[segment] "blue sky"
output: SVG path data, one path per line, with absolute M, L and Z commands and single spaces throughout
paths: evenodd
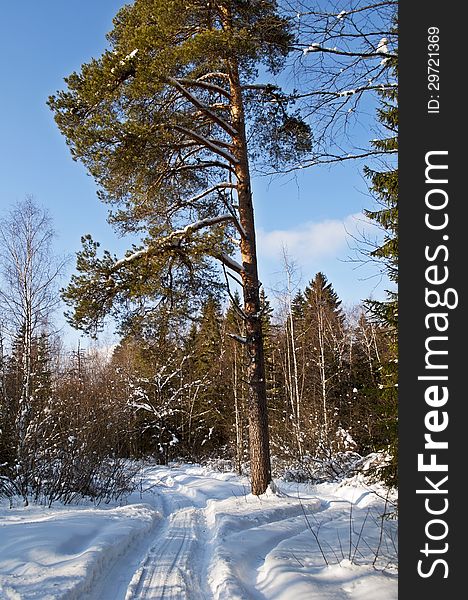
M 123 2 L 115 0 L 46 0 L 42 2 L 24 0 L 16 3 L 2 2 L 2 17 L 0 23 L 0 71 L 2 75 L 2 93 L 0 97 L 0 214 L 16 201 L 29 194 L 50 211 L 57 233 L 56 249 L 58 254 L 73 253 L 79 249 L 81 235 L 90 233 L 107 248 L 119 254 L 124 252 L 129 242 L 116 237 L 106 222 L 106 209 L 98 201 L 94 184 L 81 165 L 72 161 L 64 140 L 54 123 L 51 112 L 45 104 L 48 96 L 64 86 L 63 78 L 94 56 L 98 56 L 106 45 L 105 35 L 112 27 L 112 18 Z M 261 278 L 267 289 L 276 287 L 281 277 L 280 255 L 282 243 L 286 243 L 290 255 L 300 266 L 303 287 L 320 270 L 326 274 L 345 304 L 354 304 L 369 296 L 382 297 L 387 282 L 379 283 L 376 266 L 356 268 L 347 258 L 354 254 L 355 241 L 347 234 L 366 227 L 359 215 L 364 207 L 372 206 L 362 175 L 362 165 L 352 162 L 345 165 L 300 171 L 297 175 L 274 179 L 258 178 L 254 181 L 256 220 L 258 235 Z

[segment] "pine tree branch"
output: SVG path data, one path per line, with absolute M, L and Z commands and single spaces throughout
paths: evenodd
M 227 73 L 221 72 L 209 72 L 197 78 L 197 81 L 204 81 L 205 79 L 216 78 L 221 78 L 225 79 L 229 82 L 229 76 Z
M 184 170 L 195 169 L 207 168 L 216 167 L 222 168 L 234 173 L 234 171 L 230 164 L 227 164 L 220 161 L 200 161 L 195 163 L 186 163 L 176 164 L 173 166 L 169 167 L 169 170 L 173 172 Z
M 234 137 L 239 133 L 230 124 L 215 113 L 207 106 L 192 94 L 182 85 L 181 85 L 177 79 L 170 77 L 167 80 L 187 99 L 204 114 L 208 116 L 212 121 L 218 125 L 231 136 Z
M 188 136 L 221 157 L 226 159 L 230 163 L 234 165 L 238 164 L 237 159 L 228 151 L 222 148 L 217 144 L 217 140 L 213 140 L 209 138 L 206 138 L 197 132 L 178 125 L 173 125 L 174 129 Z
M 122 266 L 127 265 L 145 256 L 150 256 L 156 254 L 160 251 L 172 248 L 179 248 L 179 243 L 175 244 L 174 240 L 179 238 L 179 242 L 193 233 L 202 229 L 218 224 L 227 222 L 233 220 L 231 215 L 226 214 L 200 220 L 186 226 L 182 229 L 176 230 L 164 237 L 156 240 L 154 243 L 123 258 L 115 262 L 111 269 L 111 273 L 119 270 Z
M 232 183 L 228 182 L 222 182 L 211 187 L 205 190 L 201 193 L 191 198 L 185 202 L 188 205 L 194 204 L 197 201 L 201 199 L 207 195 L 217 190 L 229 189 L 233 189 L 237 188 L 237 184 Z
M 277 89 L 275 85 L 269 84 L 263 84 L 257 83 L 259 84 L 245 84 L 241 85 L 241 89 L 244 90 L 256 90 L 261 91 Z
M 323 90 L 318 90 L 301 94 L 292 95 L 289 97 L 293 100 L 310 97 L 317 96 L 336 98 L 350 96 L 365 91 L 379 91 L 384 92 L 398 89 L 398 83 L 391 83 L 389 84 L 382 84 L 361 86 L 353 89 L 339 91 Z
M 224 253 L 219 253 L 221 254 L 216 254 L 215 257 L 223 263 L 223 265 L 231 269 L 239 274 L 241 274 L 245 272 L 245 270 L 243 266 L 233 259 L 226 254 Z
M 356 14 L 370 10 L 374 10 L 378 8 L 387 6 L 398 5 L 398 0 L 387 0 L 382 2 L 378 2 L 361 7 L 340 12 L 341 13 L 332 13 L 316 11 L 312 10 L 310 11 L 298 12 L 297 15 L 298 18 L 305 16 L 311 15 L 321 17 L 328 17 L 332 16 L 336 18 L 343 18 L 347 16 Z
M 223 266 L 223 271 L 225 278 L 226 284 L 226 288 L 232 304 L 233 309 L 236 311 L 243 321 L 247 321 L 247 315 L 238 304 L 233 296 L 230 288 L 228 276 L 232 277 L 242 288 L 243 286 L 242 282 L 236 279 L 232 274 L 227 272 L 224 263 Z
M 231 98 L 230 93 L 222 87 L 215 84 L 209 83 L 200 79 L 194 80 L 186 78 L 176 78 L 179 83 L 188 87 L 199 87 L 222 95 L 229 99 Z
M 280 173 L 288 173 L 317 165 L 332 164 L 340 162 L 344 162 L 350 160 L 358 160 L 374 156 L 385 156 L 391 154 L 395 154 L 399 151 L 396 149 L 392 149 L 388 150 L 370 150 L 359 153 L 343 155 L 325 154 L 322 156 L 318 156 L 300 164 L 297 164 L 289 168 L 270 172 L 262 171 L 262 175 L 272 175 Z

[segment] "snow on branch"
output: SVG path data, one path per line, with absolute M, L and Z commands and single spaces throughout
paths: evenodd
M 229 76 L 227 73 L 221 72 L 209 72 L 197 78 L 197 81 L 203 81 L 207 79 L 218 78 L 223 78 L 227 80 L 229 80 Z
M 239 274 L 241 274 L 245 271 L 244 267 L 232 258 L 226 254 L 225 253 L 221 253 L 216 255 L 216 259 L 217 258 L 227 267 L 231 269 Z
M 120 269 L 124 265 L 131 263 L 148 254 L 150 248 L 146 247 L 144 248 L 124 257 L 114 263 L 112 270 L 113 271 Z
M 369 91 L 378 91 L 383 92 L 397 89 L 398 84 L 394 83 L 389 83 L 387 84 L 367 85 L 358 87 L 354 89 L 338 91 L 324 90 L 317 90 L 291 96 L 291 98 L 295 100 L 308 97 L 317 96 L 336 98 L 350 96 L 359 93 Z
M 247 340 L 246 338 L 233 333 L 228 333 L 227 335 L 233 339 L 237 341 L 242 344 L 247 344 Z
M 365 6 L 354 8 L 350 8 L 337 14 L 313 10 L 298 12 L 296 16 L 299 19 L 304 16 L 329 17 L 333 16 L 339 20 L 340 20 L 347 16 L 351 16 L 360 13 L 368 11 L 372 11 L 382 7 L 398 5 L 398 0 L 385 0 L 385 1 L 373 3 Z
M 273 86 L 272 84 L 264 84 L 259 83 L 255 84 L 243 84 L 241 87 L 242 90 L 261 90 L 259 91 L 272 90 L 277 86 Z
M 190 224 L 186 226 L 182 229 L 174 231 L 170 234 L 164 239 L 171 240 L 176 237 L 185 237 L 190 234 L 201 229 L 224 222 L 228 221 L 232 221 L 232 216 L 229 214 L 223 214 L 218 216 L 202 219 L 196 222 Z
M 199 87 L 219 94 L 224 96 L 230 100 L 231 96 L 229 92 L 220 86 L 205 81 L 201 79 L 196 80 L 184 78 L 178 78 L 177 80 L 179 83 L 188 87 Z
M 181 229 L 173 231 L 168 235 L 155 241 L 152 245 L 147 246 L 115 262 L 112 268 L 112 273 L 124 266 L 131 263 L 145 256 L 150 256 L 158 252 L 173 247 L 177 247 L 173 243 L 176 238 L 185 238 L 193 233 L 202 229 L 208 227 L 225 222 L 232 221 L 233 217 L 229 214 L 224 214 L 218 216 L 199 220 L 188 225 Z
M 334 46 L 333 48 L 324 46 L 318 43 L 314 43 L 302 49 L 303 54 L 306 55 L 310 53 L 317 52 L 329 53 L 337 55 L 350 57 L 369 58 L 381 58 L 383 56 L 389 59 L 396 58 L 397 55 L 388 52 L 384 52 L 382 47 L 378 48 L 373 52 L 355 52 L 340 50 Z
M 122 59 L 118 62 L 119 66 L 123 67 L 127 65 L 137 54 L 139 50 L 136 48 Z M 112 67 L 110 71 L 113 75 L 116 71 L 116 67 Z

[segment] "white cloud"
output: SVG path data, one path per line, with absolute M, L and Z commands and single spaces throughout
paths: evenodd
M 276 230 L 267 232 L 261 229 L 258 232 L 258 247 L 259 255 L 263 258 L 280 259 L 283 245 L 292 258 L 302 263 L 319 258 L 331 257 L 340 254 L 343 249 L 352 244 L 352 237 L 359 237 L 359 232 L 368 231 L 372 225 L 370 221 L 364 217 L 362 213 L 349 215 L 342 220 L 334 219 L 329 219 L 319 222 L 308 222 L 292 229 Z

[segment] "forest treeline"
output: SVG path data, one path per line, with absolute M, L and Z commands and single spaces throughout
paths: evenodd
M 79 351 L 65 357 L 55 346 L 51 316 L 60 298 L 55 289 L 61 269 L 50 257 L 52 233 L 46 215 L 29 200 L 0 222 L 1 315 L 1 484 L 8 494 L 53 498 L 79 493 L 108 498 L 125 488 L 125 458 L 151 456 L 162 462 L 177 457 L 195 460 L 214 455 L 231 458 L 238 467 L 249 466 L 252 493 L 263 494 L 270 483 L 275 460 L 317 460 L 348 448 L 360 453 L 387 448 L 392 461 L 386 474 L 388 484 L 396 481 L 396 399 L 398 298 L 393 285 L 384 298 L 346 312 L 327 277 L 320 272 L 300 291 L 289 286 L 273 312 L 258 274 L 252 178 L 360 159 L 375 202 L 364 214 L 382 231 L 381 241 L 363 240 L 363 260 L 373 260 L 395 285 L 398 277 L 398 180 L 396 164 L 398 117 L 397 100 L 398 41 L 396 0 L 370 3 L 358 0 L 319 5 L 306 1 L 244 0 L 136 0 L 116 13 L 105 52 L 65 78 L 65 87 L 47 100 L 74 159 L 81 162 L 96 183 L 99 199 L 109 206 L 108 220 L 118 233 L 139 237 L 121 258 L 112 254 L 86 233 L 76 259 L 76 270 L 62 293 L 69 324 L 92 335 L 111 317 L 123 337 L 109 360 Z M 367 145 L 355 135 L 358 125 L 379 133 Z
M 172 459 L 201 460 L 214 457 L 230 459 L 240 473 L 248 468 L 248 417 L 244 321 L 239 311 L 240 299 L 236 293 L 228 305 L 218 294 L 207 298 L 197 318 L 187 321 L 164 309 L 132 327 L 114 349 L 64 351 L 60 339 L 44 331 L 33 338 L 27 351 L 24 327 L 18 331 L 9 353 L 2 344 L 0 353 L 1 429 L 2 480 L 4 488 L 28 498 L 69 501 L 78 494 L 107 498 L 128 484 L 125 458 L 150 458 L 162 463 Z M 274 465 L 328 458 L 343 450 L 365 454 L 391 446 L 396 436 L 396 358 L 393 351 L 393 332 L 371 319 L 362 306 L 346 312 L 326 275 L 320 273 L 302 290 L 283 296 L 274 312 L 264 292 L 261 296 L 265 349 L 271 451 Z

